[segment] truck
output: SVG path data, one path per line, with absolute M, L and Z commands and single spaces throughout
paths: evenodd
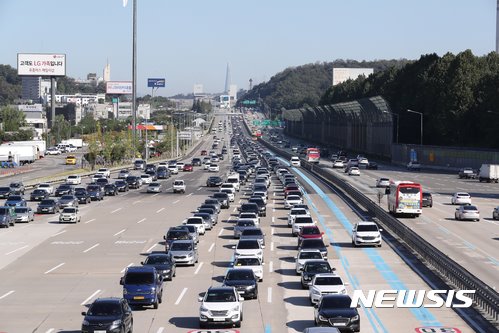
M 479 175 L 478 176 L 479 182 L 493 182 L 498 183 L 499 181 L 499 164 L 482 164 L 479 171 Z
M 13 159 L 13 157 L 17 155 L 16 159 L 18 159 L 20 165 L 29 164 L 27 163 L 32 163 L 39 158 L 38 149 L 35 145 L 31 146 L 8 144 L 2 144 L 0 147 L 0 160 L 4 160 L 8 161 Z
M 11 141 L 7 143 L 9 144 L 18 145 L 29 146 L 33 146 L 33 145 L 37 147 L 37 149 L 39 157 L 43 157 L 45 155 L 46 147 L 46 142 L 43 140 L 32 140 L 28 141 Z
M 82 139 L 78 139 L 74 138 L 72 139 L 62 140 L 61 143 L 63 144 L 72 145 L 76 147 L 77 148 L 82 148 L 83 146 L 83 141 Z

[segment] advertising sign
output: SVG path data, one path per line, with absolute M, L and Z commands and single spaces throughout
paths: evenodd
M 66 76 L 66 54 L 51 54 L 29 53 L 18 53 L 17 58 L 17 63 L 18 75 L 31 76 Z
M 191 138 L 191 132 L 189 131 L 179 131 L 178 134 L 179 139 L 186 140 L 191 140 L 192 136 Z
M 131 81 L 109 81 L 107 82 L 106 83 L 106 94 L 132 94 L 133 92 L 133 86 Z
M 157 88 L 161 87 L 165 87 L 165 78 L 148 78 L 148 87 Z

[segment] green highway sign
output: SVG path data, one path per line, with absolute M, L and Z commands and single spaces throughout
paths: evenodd
M 256 100 L 243 100 L 242 104 L 245 105 L 254 105 L 256 104 Z

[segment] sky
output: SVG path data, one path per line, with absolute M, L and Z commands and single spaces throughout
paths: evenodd
M 166 78 L 166 87 L 157 89 L 155 95 L 170 96 L 180 93 L 191 94 L 194 84 L 203 84 L 205 92 L 212 93 L 224 92 L 226 66 L 230 63 L 231 83 L 248 90 L 250 77 L 254 85 L 267 81 L 274 75 L 287 68 L 318 62 L 329 62 L 338 59 L 368 60 L 385 59 L 418 59 L 422 54 L 435 53 L 442 55 L 448 52 L 458 53 L 469 48 L 475 55 L 483 55 L 495 50 L 496 0 L 221 0 L 137 0 L 137 91 L 139 96 L 152 92 L 147 87 L 147 78 Z M 132 80 L 132 0 L 123 8 L 123 0 L 0 0 L 0 64 L 17 67 L 17 53 L 65 53 L 67 62 L 66 73 L 70 77 L 84 79 L 89 72 L 102 76 L 104 66 L 109 62 L 111 67 L 111 81 Z

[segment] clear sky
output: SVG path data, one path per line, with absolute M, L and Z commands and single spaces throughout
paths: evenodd
M 380 59 L 419 58 L 421 54 L 434 53 L 441 55 L 447 52 L 457 53 L 470 48 L 475 55 L 483 55 L 495 50 L 496 0 L 224 0 L 137 0 L 138 8 L 138 83 L 137 88 L 139 95 L 148 94 L 147 77 L 165 77 L 167 87 L 158 89 L 158 95 L 169 96 L 179 93 L 190 93 L 194 83 L 203 83 L 205 92 L 222 92 L 224 87 L 226 64 L 230 62 L 232 82 L 240 88 L 248 89 L 250 77 L 256 85 L 267 80 L 287 67 L 339 59 L 370 60 Z M 121 0 L 0 0 L 0 63 L 16 67 L 17 53 L 65 53 L 67 58 L 67 75 L 74 78 L 86 78 L 87 73 L 93 72 L 101 76 L 107 60 L 111 64 L 111 80 L 131 80 L 132 56 L 132 0 L 124 8 Z

